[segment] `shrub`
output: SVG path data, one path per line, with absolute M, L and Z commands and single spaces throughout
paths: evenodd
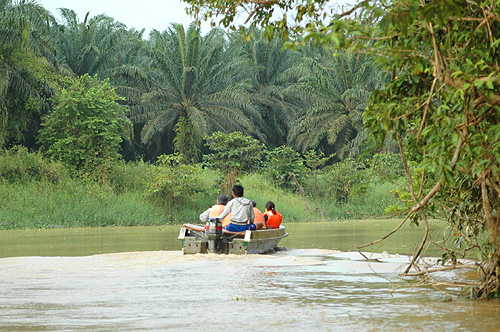
M 293 189 L 303 194 L 304 191 L 300 182 L 307 172 L 307 170 L 299 153 L 294 150 L 290 147 L 282 146 L 266 152 L 266 158 L 263 164 L 264 172 L 268 174 L 276 185 L 282 187 L 282 188 Z
M 351 193 L 355 190 L 357 186 L 361 185 L 366 176 L 364 170 L 364 165 L 355 161 L 354 159 L 348 158 L 343 161 L 329 167 L 328 170 L 325 174 L 325 179 L 329 184 L 326 188 L 326 195 L 335 197 L 337 201 L 343 203 L 347 202 Z
M 376 154 L 371 158 L 366 161 L 367 166 L 369 167 L 372 173 L 378 177 L 383 180 L 393 180 L 398 178 L 404 176 L 404 169 L 401 158 L 401 154 L 388 152 L 386 153 L 380 153 Z
M 214 152 L 204 156 L 204 163 L 209 167 L 220 170 L 225 175 L 220 181 L 220 189 L 224 192 L 228 192 L 231 187 L 236 183 L 236 178 L 240 173 L 252 171 L 258 169 L 263 151 L 265 151 L 265 147 L 257 140 L 249 136 L 245 136 L 240 132 L 235 132 L 228 134 L 218 132 L 214 132 L 211 136 L 205 137 L 206 145 Z
M 142 160 L 134 162 L 127 162 L 120 160 L 110 166 L 110 172 L 108 178 L 109 184 L 116 193 L 121 193 L 131 191 L 133 192 L 146 193 L 148 186 L 158 174 L 158 167 Z
M 120 99 L 108 81 L 100 82 L 96 76 L 85 75 L 79 78 L 69 78 L 63 83 L 66 87 L 61 90 L 54 99 L 55 105 L 53 111 L 43 117 L 39 138 L 41 149 L 45 155 L 62 162 L 73 171 L 80 171 L 91 174 L 101 171 L 109 162 L 113 162 L 119 159 L 120 144 L 125 134 L 125 123 L 123 109 L 116 101 Z
M 30 153 L 26 147 L 16 146 L 9 150 L 0 151 L 0 178 L 1 178 L 9 183 L 25 183 L 31 181 L 46 181 L 56 183 L 63 179 L 68 179 L 68 172 L 62 163 L 44 159 L 40 153 Z
M 154 180 L 148 184 L 148 192 L 153 197 L 163 201 L 167 212 L 176 204 L 186 203 L 191 200 L 195 194 L 202 193 L 206 193 L 208 189 L 204 187 L 200 179 L 195 176 L 198 170 L 196 166 L 182 164 L 182 158 L 179 153 L 168 155 L 162 155 L 158 157 L 158 164 L 160 167 L 160 171 Z

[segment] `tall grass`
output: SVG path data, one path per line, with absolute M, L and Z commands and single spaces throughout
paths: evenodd
M 398 203 L 396 197 L 390 191 L 395 188 L 396 184 L 385 182 L 387 183 L 370 183 L 367 188 L 365 193 L 350 197 L 349 201 L 345 203 L 340 203 L 335 199 L 331 199 L 323 198 L 320 205 L 323 207 L 325 213 L 330 220 L 365 219 L 370 219 L 380 217 L 389 218 L 390 216 L 386 215 L 385 212 L 386 207 Z
M 45 182 L 32 182 L 20 185 L 18 184 L 0 183 L 0 229 L 21 228 L 50 228 L 73 227 L 120 226 L 143 225 L 158 225 L 166 223 L 164 211 L 150 204 L 141 193 L 129 192 L 117 195 L 97 185 L 82 184 L 74 180 L 69 180 L 56 184 Z
M 322 212 L 322 210 L 314 200 L 289 192 L 283 190 L 274 186 L 265 175 L 259 174 L 250 174 L 240 178 L 240 182 L 245 189 L 245 197 L 255 200 L 257 203 L 257 208 L 262 211 L 265 211 L 265 202 L 272 201 L 275 203 L 277 211 L 283 216 L 284 221 L 295 222 L 317 221 L 326 220 L 326 216 Z
M 112 165 L 98 178 L 102 180 L 98 182 L 76 177 L 71 177 L 62 164 L 44 159 L 39 153 L 29 153 L 26 148 L 21 147 L 0 152 L 0 229 L 21 228 L 42 228 L 153 225 L 169 223 L 167 216 L 163 210 L 151 202 L 146 195 L 146 184 L 157 172 L 154 166 L 143 162 L 131 163 L 119 163 Z
M 186 192 L 173 203 L 149 193 L 148 185 L 159 175 L 168 176 L 168 168 L 143 162 L 126 163 L 122 162 L 111 165 L 99 177 L 101 181 L 90 180 L 85 178 L 71 177 L 61 164 L 47 160 L 37 153 L 29 153 L 24 147 L 0 152 L 0 229 L 23 228 L 47 228 L 115 226 L 152 225 L 191 223 L 199 223 L 199 214 L 214 204 L 219 194 L 231 195 L 229 192 L 220 192 L 217 186 L 222 175 L 216 171 L 196 166 L 195 176 L 202 190 L 196 193 Z M 365 194 L 349 198 L 347 203 L 340 203 L 336 197 L 327 196 L 317 200 L 307 196 L 303 196 L 276 187 L 266 175 L 254 173 L 239 177 L 239 182 L 245 187 L 245 197 L 255 200 L 258 208 L 263 212 L 266 201 L 273 201 L 286 222 L 300 222 L 364 218 L 384 215 L 384 208 L 392 204 L 396 204 L 396 200 L 390 192 L 394 185 L 387 183 L 370 184 Z M 329 183 L 320 183 L 323 187 Z
M 41 154 L 37 153 L 30 153 L 26 147 L 15 147 L 9 150 L 0 150 L 0 180 L 6 181 L 10 183 L 27 183 L 33 181 L 46 181 L 54 183 L 69 178 L 69 174 L 62 163 L 49 161 L 43 158 Z
M 245 188 L 245 196 L 254 200 L 257 202 L 257 206 L 261 211 L 265 210 L 264 206 L 267 201 L 273 201 L 276 205 L 277 210 L 281 213 L 286 221 L 295 222 L 359 219 L 379 217 L 389 218 L 385 213 L 386 207 L 397 203 L 395 196 L 390 191 L 396 186 L 392 183 L 372 183 L 368 185 L 366 192 L 350 197 L 349 201 L 345 203 L 341 203 L 334 197 L 326 197 L 319 199 L 315 199 L 309 196 L 305 197 L 282 190 L 272 185 L 265 175 L 257 174 L 253 174 L 241 177 L 240 182 Z

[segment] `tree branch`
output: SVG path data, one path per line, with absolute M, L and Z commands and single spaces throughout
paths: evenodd
M 431 269 L 427 269 L 417 272 L 409 273 L 405 273 L 401 275 L 405 276 L 420 276 L 436 272 L 447 271 L 457 269 L 473 269 L 473 270 L 477 269 L 477 266 L 473 265 L 451 265 L 453 266 L 449 266 L 440 268 Z
M 360 249 L 365 247 L 373 245 L 384 240 L 399 230 L 408 219 L 410 215 L 409 213 L 404 220 L 393 230 L 389 233 L 384 236 L 385 237 L 380 238 L 377 240 L 370 243 L 355 247 L 357 248 L 355 249 Z M 360 252 L 365 258 L 367 257 Z
M 435 77 L 432 83 L 431 90 L 430 88 L 429 96 L 425 104 L 425 107 L 423 113 L 419 130 L 417 134 L 416 140 L 417 142 L 419 141 L 422 130 L 423 130 L 426 119 L 427 114 L 430 104 L 431 100 L 433 96 L 435 86 L 438 79 L 439 78 Z

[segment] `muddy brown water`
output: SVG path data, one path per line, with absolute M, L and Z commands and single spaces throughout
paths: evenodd
M 373 253 L 365 253 L 380 261 L 367 261 L 354 249 L 357 245 L 373 241 L 395 227 L 399 221 L 351 221 L 343 222 L 286 224 L 289 236 L 279 244 L 284 249 L 271 254 L 239 256 L 231 255 L 196 255 L 182 256 L 177 238 L 180 226 L 83 229 L 33 230 L 0 231 L 0 331 L 259 331 L 500 331 L 500 302 L 454 299 L 432 288 L 414 288 L 415 280 L 398 275 L 422 236 L 422 229 L 407 227 L 384 243 L 367 249 Z M 438 223 L 433 223 L 435 236 L 446 235 Z M 459 276 L 450 273 L 443 278 L 453 280 Z

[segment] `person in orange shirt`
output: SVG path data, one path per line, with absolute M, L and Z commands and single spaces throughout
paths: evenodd
M 212 207 L 203 212 L 199 217 L 202 222 L 206 222 L 208 221 L 210 217 L 217 217 L 221 214 L 225 207 L 227 203 L 229 198 L 225 195 L 219 195 L 217 199 L 217 204 L 212 206 Z
M 280 214 L 275 208 L 275 204 L 271 201 L 270 201 L 265 204 L 266 212 L 262 215 L 264 215 L 265 224 L 266 228 L 275 229 L 279 228 L 281 224 L 282 220 L 282 216 Z
M 230 221 L 231 215 L 231 213 L 230 213 L 225 217 L 223 218 L 222 223 L 222 227 L 224 228 L 230 224 L 231 220 Z M 234 198 L 232 197 L 228 197 L 227 202 L 226 204 Z M 222 210 L 221 212 L 223 212 Z
M 255 201 L 251 200 L 252 202 L 255 217 L 254 222 L 255 224 L 260 223 L 262 224 L 262 229 L 265 225 L 265 221 L 264 216 L 256 207 L 257 203 Z

